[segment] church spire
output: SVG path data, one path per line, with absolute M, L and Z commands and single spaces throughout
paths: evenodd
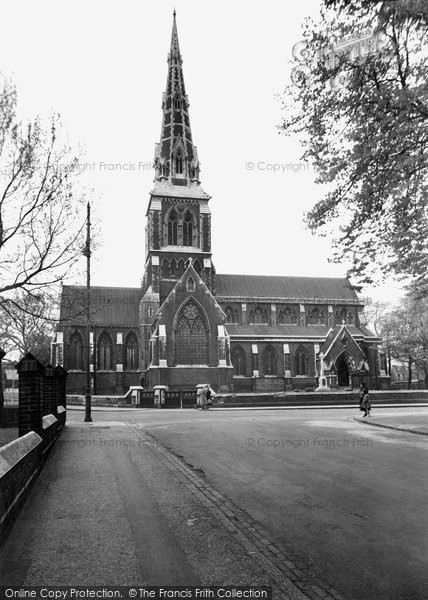
M 174 8 L 170 50 L 168 57 L 168 70 L 166 90 L 164 94 L 162 103 L 163 117 L 160 143 L 156 144 L 155 155 L 156 181 L 168 181 L 171 185 L 187 186 L 199 184 L 199 163 L 196 148 L 193 144 L 189 116 L 189 103 L 185 88 L 182 64 L 182 59 L 179 46 L 175 9 Z

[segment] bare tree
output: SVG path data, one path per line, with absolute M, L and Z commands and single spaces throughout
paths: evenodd
M 81 254 L 85 213 L 83 209 L 84 195 L 77 185 L 78 169 L 78 158 L 72 154 L 71 149 L 60 141 L 61 127 L 59 116 L 52 116 L 48 127 L 44 127 L 39 117 L 25 126 L 16 119 L 16 91 L 12 86 L 0 93 L 0 306 L 14 297 L 15 303 L 27 295 L 37 295 L 41 290 L 45 290 L 64 280 L 70 268 Z M 18 300 L 13 295 L 18 289 L 20 293 Z
M 58 294 L 58 284 L 64 281 L 73 265 L 82 254 L 85 220 L 85 194 L 78 184 L 78 158 L 64 141 L 59 115 L 53 115 L 46 126 L 39 117 L 24 125 L 17 119 L 16 110 L 17 96 L 15 87 L 10 84 L 0 89 L 0 321 L 7 334 L 0 342 L 6 344 L 6 349 L 13 342 L 14 348 L 23 351 L 28 349 L 29 340 L 40 345 L 46 332 L 47 325 L 41 328 L 42 317 L 46 317 L 46 311 L 40 312 L 41 295 Z M 2 403 L 2 395 L 0 390 L 0 411 Z

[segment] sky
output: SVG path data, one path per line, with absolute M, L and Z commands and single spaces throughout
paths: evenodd
M 304 225 L 303 216 L 322 195 L 311 168 L 300 161 L 302 150 L 297 140 L 280 135 L 281 104 L 277 97 L 290 80 L 291 47 L 301 39 L 301 25 L 307 16 L 318 17 L 320 0 L 248 2 L 243 0 L 208 2 L 204 0 L 163 0 L 156 3 L 141 0 L 103 1 L 3 0 L 1 21 L 14 25 L 3 26 L 0 38 L 0 71 L 15 82 L 19 96 L 19 111 L 22 118 L 59 112 L 72 142 L 86 148 L 80 164 L 83 183 L 93 190 L 94 209 L 100 230 L 101 245 L 94 254 L 92 277 L 93 285 L 138 286 L 144 271 L 145 217 L 154 176 L 152 168 L 155 143 L 159 141 L 162 115 L 161 100 L 165 87 L 173 11 L 175 6 L 194 144 L 198 147 L 202 186 L 211 196 L 213 261 L 218 273 L 230 273 L 342 277 L 348 267 L 327 262 L 331 255 L 330 240 L 313 236 Z M 388 300 L 400 293 L 393 283 L 363 291 L 374 300 Z M 75 277 L 73 283 L 85 284 Z

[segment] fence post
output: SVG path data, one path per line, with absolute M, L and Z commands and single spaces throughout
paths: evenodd
M 50 414 L 57 416 L 58 412 L 58 397 L 57 386 L 58 372 L 49 364 L 45 367 L 42 384 L 42 412 L 43 416 Z
M 30 353 L 27 353 L 19 362 L 16 366 L 19 376 L 19 436 L 22 436 L 31 431 L 41 434 L 42 430 L 42 382 L 44 370 L 43 364 Z
M 62 366 L 58 365 L 55 369 L 57 376 L 57 406 L 62 405 L 66 410 L 66 380 L 67 372 Z

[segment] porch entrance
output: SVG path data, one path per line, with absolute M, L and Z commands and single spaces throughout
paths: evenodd
M 336 359 L 336 367 L 338 379 L 338 387 L 348 387 L 350 384 L 350 375 L 349 370 L 348 363 L 344 354 L 343 353 Z

